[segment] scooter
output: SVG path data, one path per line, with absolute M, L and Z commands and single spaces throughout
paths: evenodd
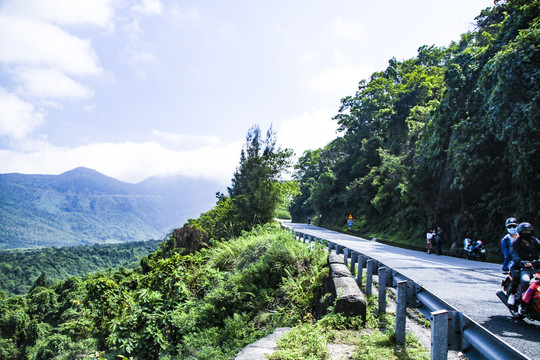
M 511 273 L 502 281 L 501 285 L 503 289 L 497 292 L 496 294 L 509 310 L 513 318 L 519 319 L 520 320 L 526 318 L 533 320 L 540 321 L 540 266 L 540 261 L 533 261 L 533 269 L 539 270 L 539 272 L 534 275 L 531 280 L 528 289 L 522 295 L 521 301 L 528 303 L 527 310 L 524 314 L 519 314 L 518 307 L 519 301 L 516 301 L 516 304 L 510 305 L 507 303 L 512 279 Z
M 472 241 L 469 237 L 464 240 L 464 249 L 466 252 L 466 258 L 470 260 L 485 261 L 486 251 L 481 240 Z

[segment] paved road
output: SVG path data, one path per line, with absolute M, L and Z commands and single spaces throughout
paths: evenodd
M 283 222 L 284 225 L 306 234 L 329 240 L 353 250 L 358 251 L 373 258 L 394 269 L 422 286 L 493 333 L 504 341 L 532 359 L 540 359 L 540 323 L 534 322 L 513 320 L 508 310 L 496 295 L 504 276 L 500 272 L 501 264 L 472 261 L 448 256 L 440 256 L 423 252 L 399 248 L 305 224 Z

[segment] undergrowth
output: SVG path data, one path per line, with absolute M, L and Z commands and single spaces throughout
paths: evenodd
M 277 350 L 266 358 L 270 360 L 296 360 L 300 359 L 313 360 L 324 360 L 329 358 L 328 344 L 341 344 L 352 345 L 356 349 L 350 359 L 355 360 L 426 360 L 430 358 L 429 351 L 423 347 L 413 335 L 407 333 L 404 345 L 396 344 L 394 332 L 395 319 L 393 315 L 385 313 L 377 314 L 374 297 L 370 295 L 367 299 L 368 303 L 366 324 L 362 324 L 361 317 L 348 317 L 332 311 L 316 322 L 300 324 L 283 335 L 277 342 Z

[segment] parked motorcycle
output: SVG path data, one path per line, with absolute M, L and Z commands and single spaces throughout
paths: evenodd
M 464 249 L 466 252 L 466 258 L 470 260 L 483 261 L 485 260 L 486 252 L 486 251 L 481 240 L 472 241 L 469 237 L 464 240 Z
M 540 261 L 533 261 L 533 268 L 539 271 L 538 273 L 533 276 L 530 282 L 529 287 L 522 295 L 521 301 L 528 303 L 526 314 L 520 314 L 518 311 L 519 300 L 515 305 L 510 305 L 507 303 L 512 279 L 511 273 L 502 281 L 501 285 L 503 289 L 496 293 L 499 298 L 508 308 L 512 316 L 517 319 L 529 318 L 531 320 L 536 320 L 540 322 Z

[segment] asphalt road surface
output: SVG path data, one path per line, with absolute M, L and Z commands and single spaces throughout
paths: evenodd
M 286 226 L 291 227 L 300 232 L 331 241 L 362 253 L 371 257 L 394 269 L 423 287 L 490 331 L 504 341 L 531 359 L 540 359 L 540 323 L 527 320 L 514 320 L 507 308 L 497 297 L 496 292 L 501 289 L 500 285 L 505 276 L 501 272 L 501 264 L 474 261 L 442 255 L 438 255 L 395 247 L 310 225 L 298 223 L 282 222 Z

